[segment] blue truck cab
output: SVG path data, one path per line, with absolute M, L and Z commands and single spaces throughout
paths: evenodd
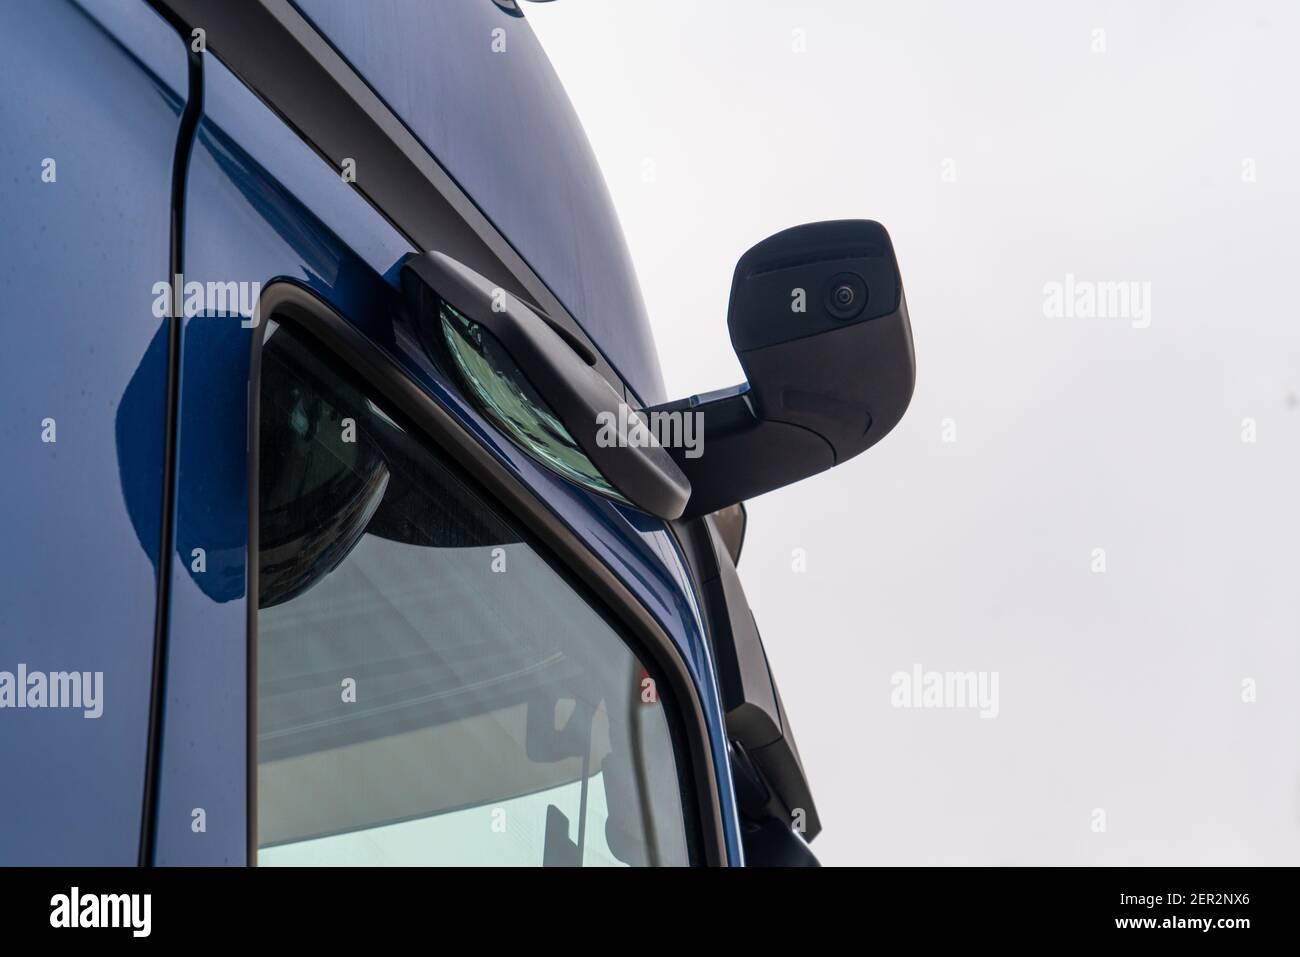
M 0 189 L 5 512 L 0 549 L 0 865 L 613 864 L 809 864 L 821 822 L 738 576 L 747 497 L 834 465 L 880 438 L 905 410 L 913 376 L 906 310 L 887 236 L 876 224 L 852 220 L 786 231 L 747 254 L 733 284 L 731 330 L 750 382 L 727 393 L 669 402 L 630 259 L 597 164 L 559 82 L 514 0 L 359 3 L 326 0 L 17 0 L 0 4 Z M 789 274 L 817 261 L 816 318 L 868 372 L 821 370 L 818 388 L 800 385 L 822 328 L 788 332 Z M 652 412 L 681 426 L 675 441 L 635 441 Z M 703 422 L 704 452 L 690 442 L 692 416 Z

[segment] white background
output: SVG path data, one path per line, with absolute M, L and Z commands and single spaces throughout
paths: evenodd
M 908 416 L 882 444 L 836 470 L 753 501 L 741 572 L 787 706 L 826 829 L 813 846 L 824 863 L 938 864 L 997 863 L 1223 864 L 1300 862 L 1300 560 L 1300 311 L 1294 296 L 1300 247 L 1299 6 L 1288 3 L 807 3 L 563 0 L 524 7 L 585 124 L 620 214 L 649 308 L 670 397 L 701 392 L 743 380 L 724 326 L 731 271 L 741 252 L 769 234 L 802 221 L 862 217 L 882 221 L 895 241 L 913 323 L 919 380 Z M 919 663 L 927 669 L 999 672 L 1000 714 L 891 708 L 890 675 Z M 1080 280 L 1150 282 L 1151 327 L 1120 319 L 1047 319 L 1043 286 L 1072 272 Z M 1106 573 L 1091 571 L 1093 548 L 1105 548 Z M 1256 681 L 1258 701 L 1242 702 L 1242 680 Z M 1245 418 L 1256 421 L 1257 442 L 1242 442 Z M 792 570 L 794 549 L 806 550 L 807 572 Z M 956 442 L 942 441 L 943 420 L 954 421 Z

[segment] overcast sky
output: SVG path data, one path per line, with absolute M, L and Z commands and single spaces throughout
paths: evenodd
M 913 325 L 919 376 L 910 412 L 882 444 L 831 472 L 753 501 L 741 572 L 791 717 L 826 830 L 813 846 L 824 863 L 1294 864 L 1300 862 L 1300 508 L 1300 310 L 1294 298 L 1300 242 L 1300 137 L 1295 120 L 1300 7 L 1287 3 L 923 3 L 562 0 L 524 6 L 587 128 L 628 237 L 672 397 L 742 381 L 724 324 L 732 268 L 747 247 L 790 224 L 833 218 L 876 218 L 894 237 Z M 891 674 L 922 669 L 998 673 L 999 713 L 891 706 Z M 1132 283 L 1138 297 L 1120 317 L 1055 316 L 1048 291 L 1072 283 Z

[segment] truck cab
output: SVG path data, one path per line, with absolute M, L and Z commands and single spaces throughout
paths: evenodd
M 867 220 L 814 224 L 773 236 L 742 257 L 732 284 L 731 333 L 750 381 L 721 395 L 667 397 L 632 265 L 598 166 L 555 74 L 514 0 L 361 4 L 322 0 L 23 0 L 0 5 L 0 209 L 4 209 L 3 432 L 8 455 L 0 605 L 0 863 L 8 865 L 809 865 L 822 823 L 738 573 L 749 497 L 837 464 L 880 439 L 904 413 L 914 377 L 907 313 L 887 233 Z

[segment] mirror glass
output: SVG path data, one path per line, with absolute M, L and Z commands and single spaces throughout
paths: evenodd
M 512 439 L 538 461 L 580 485 L 621 502 L 628 502 L 601 474 L 492 333 L 444 302 L 440 304 L 439 313 L 445 342 L 462 378 L 483 408 Z

